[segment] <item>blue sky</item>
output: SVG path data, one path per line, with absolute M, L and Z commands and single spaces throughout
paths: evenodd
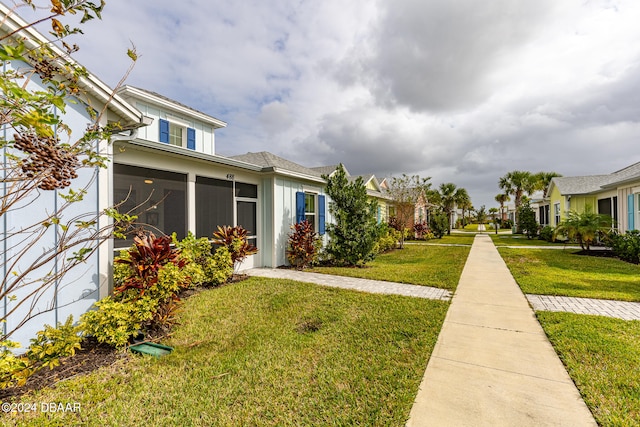
M 495 206 L 498 178 L 511 169 L 556 171 L 566 176 L 609 173 L 640 160 L 640 3 L 636 0 L 540 0 L 532 1 L 494 0 L 490 2 L 430 0 L 289 0 L 226 2 L 215 0 L 109 0 L 102 20 L 86 24 L 76 59 L 108 84 L 115 85 L 127 68 L 126 50 L 133 43 L 141 56 L 127 83 L 161 93 L 229 123 L 217 136 L 217 153 L 227 155 L 266 150 L 310 167 L 343 162 L 353 174 L 375 173 L 379 178 L 404 173 L 431 176 L 433 185 L 451 181 L 468 190 L 475 205 Z

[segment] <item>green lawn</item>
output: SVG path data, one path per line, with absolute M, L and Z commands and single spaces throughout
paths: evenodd
M 497 247 L 504 246 L 551 246 L 562 247 L 567 246 L 563 243 L 559 242 L 553 243 L 543 240 L 537 238 L 529 239 L 524 235 L 498 234 L 490 234 L 491 237 L 494 243 Z M 567 244 L 570 246 L 576 246 L 576 244 Z
M 471 247 L 442 246 L 407 244 L 404 249 L 396 250 L 380 255 L 373 261 L 369 263 L 363 268 L 337 267 L 317 267 L 309 271 L 320 273 L 379 280 L 391 281 L 442 288 L 451 290 L 455 290 Z
M 472 245 L 475 235 L 470 233 L 452 233 L 454 234 L 444 236 L 440 239 L 433 239 L 426 241 L 413 241 L 416 243 L 441 244 L 465 244 Z
M 628 263 L 617 259 L 575 255 L 576 250 L 524 249 L 498 248 L 500 253 L 524 293 L 550 295 L 556 295 L 629 301 L 640 301 L 640 266 Z
M 445 302 L 396 296 L 374 295 L 282 280 L 251 278 L 246 281 L 199 293 L 186 300 L 178 326 L 167 344 L 175 347 L 175 353 L 159 359 L 135 357 L 89 375 L 60 382 L 56 389 L 47 389 L 23 398 L 22 402 L 79 402 L 81 413 L 2 415 L 4 425 L 202 426 L 296 426 L 300 425 L 381 426 L 399 426 L 405 423 L 449 304 Z
M 578 387 L 585 401 L 601 426 L 640 426 L 640 338 L 640 321 L 627 321 L 597 316 L 591 316 L 566 313 L 538 312 L 537 316 L 572 378 Z

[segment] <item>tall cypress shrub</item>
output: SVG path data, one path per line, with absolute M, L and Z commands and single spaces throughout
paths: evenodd
M 327 178 L 326 192 L 330 199 L 329 210 L 334 221 L 326 226 L 330 238 L 327 248 L 327 253 L 336 264 L 355 266 L 364 264 L 375 256 L 374 247 L 378 237 L 378 227 L 376 219 L 377 202 L 368 199 L 363 179 L 359 176 L 354 182 L 349 182 L 344 168 L 341 163 L 334 174 Z

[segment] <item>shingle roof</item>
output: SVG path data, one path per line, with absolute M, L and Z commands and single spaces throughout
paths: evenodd
M 320 178 L 322 174 L 314 169 L 303 166 L 275 155 L 269 152 L 264 151 L 255 153 L 250 152 L 242 155 L 229 156 L 229 158 L 264 167 L 272 167 L 285 170 L 292 172 L 304 174 Z
M 635 179 L 640 179 L 640 162 L 638 162 L 607 175 L 576 176 L 574 177 L 554 177 L 553 181 L 563 195 L 578 194 L 587 194 L 599 191 L 606 187 L 613 187 L 622 182 Z
M 558 188 L 561 194 L 565 195 L 574 194 L 586 194 L 600 190 L 602 186 L 610 182 L 611 175 L 594 175 L 592 176 L 560 177 L 554 177 L 552 180 Z
M 640 162 L 633 164 L 613 173 L 612 175 L 612 179 L 611 183 L 616 183 L 626 181 L 631 179 L 640 178 Z
M 318 172 L 323 175 L 329 175 L 335 171 L 338 167 L 340 165 L 330 165 L 326 166 L 322 166 L 309 168 L 311 169 Z

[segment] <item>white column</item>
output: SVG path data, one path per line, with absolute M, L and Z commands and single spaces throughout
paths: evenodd
M 187 186 L 187 230 L 192 232 L 195 236 L 196 230 L 196 173 L 188 173 Z

